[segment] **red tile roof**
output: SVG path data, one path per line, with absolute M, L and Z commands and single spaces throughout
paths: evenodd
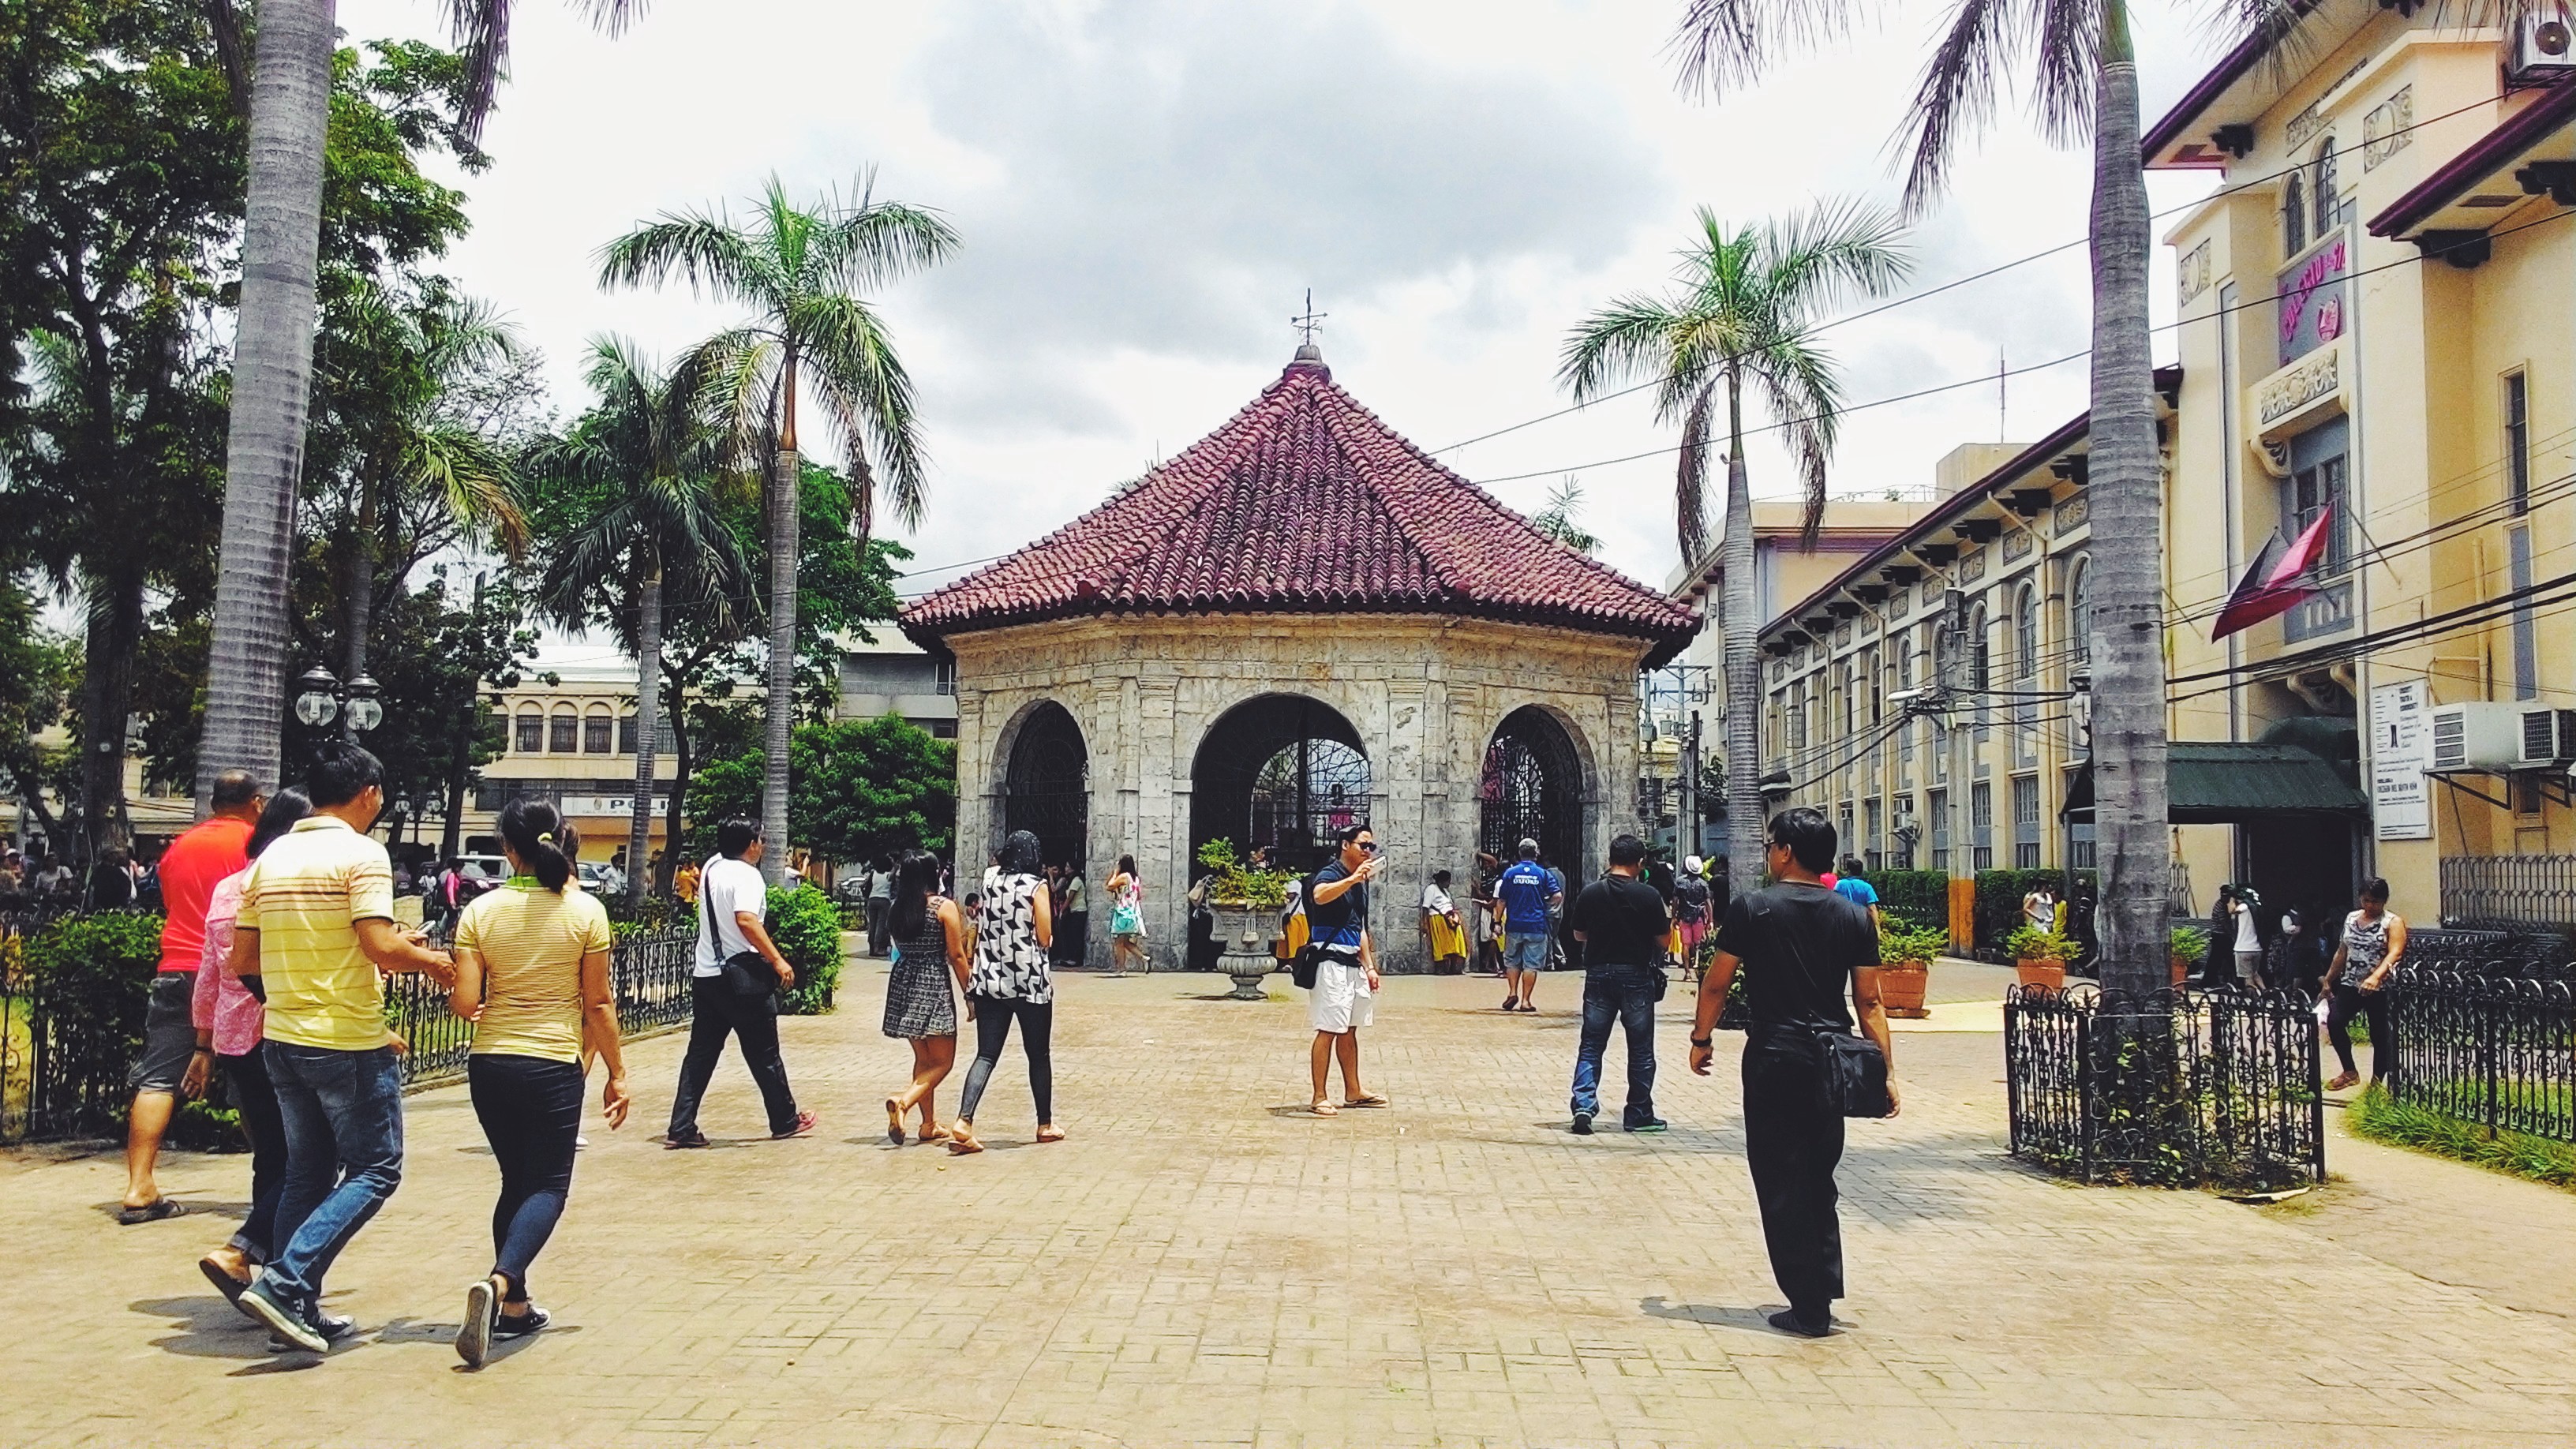
M 1699 613 L 1550 538 L 1401 437 L 1332 382 L 1328 367 L 1302 356 L 1229 422 L 1090 512 L 1006 558 L 931 593 L 902 612 L 904 630 L 927 645 L 949 635 L 1047 619 L 1114 613 L 1412 613 L 1517 620 L 1647 640 L 1652 663 L 1675 654 L 1699 630 Z

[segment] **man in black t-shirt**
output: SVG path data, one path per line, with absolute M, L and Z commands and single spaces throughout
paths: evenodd
M 1744 970 L 1748 1035 L 1742 1065 L 1747 1158 L 1776 1280 L 1790 1306 L 1768 1320 L 1783 1331 L 1817 1338 L 1832 1332 L 1831 1303 L 1844 1294 L 1835 1173 L 1844 1145 L 1845 1119 L 1825 1101 L 1823 1032 L 1852 1032 L 1855 1015 L 1844 1005 L 1847 986 L 1863 1032 L 1888 1056 L 1890 1116 L 1899 1100 L 1889 1033 L 1877 990 L 1877 936 L 1864 909 L 1822 884 L 1820 877 L 1833 864 L 1837 833 L 1820 812 L 1802 806 L 1776 815 L 1769 825 L 1767 863 L 1775 884 L 1732 901 L 1718 933 L 1715 956 L 1702 981 L 1691 1045 L 1691 1069 L 1706 1076 L 1713 1058 L 1712 1032 L 1738 969 Z
M 1656 1063 L 1653 1044 L 1654 1012 L 1672 928 L 1662 895 L 1639 878 L 1646 847 L 1640 838 L 1623 832 L 1610 843 L 1607 876 L 1584 888 L 1566 915 L 1569 928 L 1582 949 L 1586 972 L 1579 1046 L 1572 1087 L 1572 1131 L 1578 1135 L 1591 1135 L 1598 1110 L 1598 1086 L 1613 1018 L 1625 1025 L 1629 1080 L 1622 1124 L 1630 1132 L 1661 1132 L 1667 1125 L 1655 1115 L 1652 1098 Z

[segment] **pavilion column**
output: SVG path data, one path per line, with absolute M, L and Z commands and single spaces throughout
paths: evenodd
M 1160 969 L 1179 969 L 1186 964 L 1187 790 L 1180 788 L 1180 767 L 1175 737 L 1178 702 L 1177 680 L 1171 676 L 1135 681 L 1137 744 L 1137 784 L 1131 840 L 1145 894 L 1144 919 L 1149 963 Z M 1182 802 L 1178 817 L 1173 809 L 1176 797 Z
M 999 838 L 992 831 L 1000 804 L 994 784 L 999 772 L 985 693 L 962 685 L 958 691 L 957 774 L 958 792 L 954 870 L 957 891 L 961 894 L 979 889 L 985 863 Z
M 1426 814 L 1424 764 L 1430 714 L 1425 678 L 1390 677 L 1383 686 L 1386 821 L 1376 832 L 1394 867 L 1374 908 L 1376 941 L 1382 958 L 1392 970 L 1414 972 L 1429 969 L 1419 927 L 1418 901 L 1432 871 L 1438 868 L 1439 839 Z

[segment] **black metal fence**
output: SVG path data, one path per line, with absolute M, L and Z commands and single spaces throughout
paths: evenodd
M 2065 992 L 2011 990 L 2004 1011 L 2011 1152 L 2055 1173 L 2097 1182 L 2277 1190 L 2323 1180 L 2324 1137 L 2318 1032 L 2308 1002 L 2290 995 L 2162 990 L 2140 1000 L 2080 985 Z
M 119 1132 L 129 1101 L 128 1070 L 140 1046 L 150 975 L 124 972 L 83 973 L 59 979 L 15 965 L 21 958 L 0 937 L 0 1034 L 0 1141 L 79 1138 Z M 670 1027 L 688 1018 L 694 931 L 684 928 L 629 933 L 615 945 L 611 980 L 622 1026 L 629 1039 Z M 406 1042 L 402 1074 L 407 1088 L 424 1088 L 463 1079 L 473 1026 L 448 1010 L 445 989 L 424 976 L 399 975 L 386 979 L 387 1026 Z
M 2441 914 L 2444 920 L 2472 926 L 2529 927 L 2576 927 L 2576 854 L 2519 854 L 2500 856 L 2447 856 L 2440 861 Z
M 2474 963 L 2455 957 L 2417 960 L 2412 948 L 2388 983 L 2393 1062 L 2381 1062 L 2381 1080 L 2395 1100 L 2497 1131 L 2509 1131 L 2576 1143 L 2576 988 L 2567 979 L 2542 980 L 2467 968 Z

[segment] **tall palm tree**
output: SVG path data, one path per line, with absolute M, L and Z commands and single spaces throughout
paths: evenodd
M 874 197 L 872 175 L 861 178 L 857 200 L 798 208 L 772 176 L 747 223 L 738 226 L 722 213 L 667 214 L 602 249 L 603 287 L 655 285 L 678 276 L 695 288 L 750 307 L 756 316 L 701 343 L 683 365 L 733 420 L 729 450 L 737 465 L 765 468 L 770 599 L 762 824 L 768 848 L 762 869 L 775 885 L 787 862 L 788 764 L 793 719 L 800 478 L 797 407 L 800 385 L 811 391 L 848 455 L 861 537 L 872 526 L 876 477 L 882 473 L 891 506 L 905 524 L 917 523 L 923 503 L 922 459 L 912 387 L 881 317 L 860 294 L 948 257 L 958 243 L 955 232 L 934 211 Z
M 274 782 L 279 762 L 287 648 L 288 574 L 294 502 L 302 471 L 314 338 L 321 194 L 335 44 L 334 0 L 259 0 L 249 103 L 249 163 L 222 533 L 196 796 L 203 810 L 216 772 L 238 766 Z M 480 132 L 505 63 L 510 0 L 441 0 L 470 65 L 464 120 L 469 137 Z M 231 0 L 211 0 L 206 9 L 229 73 L 244 47 L 240 18 Z M 580 0 L 597 22 L 614 34 L 643 9 L 645 0 Z
M 2104 987 L 2145 994 L 2163 982 L 2171 879 L 2162 593 L 2163 502 L 2153 406 L 2148 287 L 2151 237 L 2141 154 L 2138 85 L 2129 0 L 1961 0 L 1926 66 L 1903 128 L 1911 157 L 1906 196 L 1910 213 L 1938 198 L 1960 142 L 1991 119 L 2005 74 L 2026 63 L 2043 130 L 2060 143 L 2093 142 L 2091 217 L 2090 477 L 2095 575 L 2091 746 L 2101 884 L 2098 917 Z M 1769 62 L 1790 49 L 1840 40 L 1868 7 L 1844 0 L 1689 0 L 1673 42 L 1685 87 L 1717 93 L 1752 81 Z M 2298 0 L 2231 0 L 2224 8 L 2240 30 L 2285 44 L 2308 6 Z M 2519 10 L 2528 0 L 2469 0 L 2468 9 Z
M 1734 890 L 1758 884 L 1764 826 L 1758 734 L 1760 687 L 1751 494 L 1744 450 L 1744 394 L 1754 388 L 1799 466 L 1805 502 L 1804 533 L 1811 540 L 1824 512 L 1826 466 L 1837 441 L 1843 393 L 1838 367 L 1813 336 L 1821 314 L 1846 297 L 1882 294 L 1902 281 L 1910 267 L 1891 216 L 1853 203 L 1821 203 L 1787 220 L 1729 227 L 1705 206 L 1698 211 L 1699 233 L 1682 251 L 1673 294 L 1625 297 L 1580 322 L 1564 348 L 1560 377 L 1580 402 L 1635 379 L 1656 382 L 1659 418 L 1683 429 L 1675 485 L 1677 539 L 1686 562 L 1705 557 L 1704 482 L 1715 409 L 1723 400 L 1728 472 L 1719 559 L 1724 577 L 1719 610 L 1726 706 L 1723 718 L 1729 859 Z
M 562 440 L 539 447 L 530 467 L 582 489 L 578 516 L 569 530 L 551 539 L 538 587 L 538 604 L 554 620 L 573 629 L 604 621 L 637 661 L 636 773 L 628 847 L 628 904 L 636 907 L 646 892 L 666 616 L 725 614 L 750 582 L 736 542 L 721 516 L 714 467 L 714 440 L 696 408 L 695 379 L 660 369 L 625 339 L 595 338 L 587 379 L 599 401 Z M 675 819 L 669 838 L 673 854 L 679 842 Z

